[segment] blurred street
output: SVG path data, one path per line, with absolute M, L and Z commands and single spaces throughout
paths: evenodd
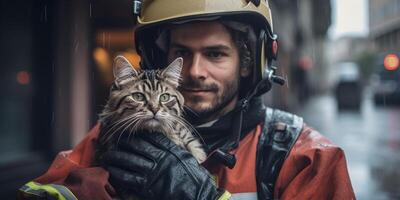
M 364 95 L 362 106 L 360 111 L 338 111 L 335 99 L 333 95 L 322 95 L 313 97 L 301 108 L 296 113 L 304 117 L 306 123 L 317 129 L 335 143 L 344 149 L 346 156 L 354 190 L 356 194 L 357 199 L 366 200 L 373 200 L 400 199 L 400 169 L 397 167 L 400 166 L 400 107 L 379 106 L 375 106 L 371 98 L 371 94 L 367 90 Z

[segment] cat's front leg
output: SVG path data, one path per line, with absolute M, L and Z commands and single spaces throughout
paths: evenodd
M 187 150 L 196 158 L 199 163 L 203 163 L 206 159 L 207 158 L 207 154 L 205 152 L 203 148 L 203 146 L 198 139 L 193 137 L 191 141 L 186 145 Z
M 176 144 L 181 147 L 189 151 L 196 159 L 199 163 L 201 163 L 205 161 L 207 157 L 206 153 L 205 152 L 202 147 L 202 145 L 197 138 L 195 138 L 192 136 L 187 135 L 188 137 L 181 138 L 177 135 L 170 135 L 167 137 Z

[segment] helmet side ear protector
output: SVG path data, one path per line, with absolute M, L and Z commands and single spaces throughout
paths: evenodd
M 255 80 L 261 79 L 256 86 L 254 90 L 248 96 L 249 100 L 253 96 L 258 96 L 263 94 L 269 91 L 272 87 L 272 83 L 276 83 L 280 85 L 284 85 L 285 81 L 282 77 L 275 74 L 277 68 L 272 65 L 272 61 L 277 59 L 278 46 L 277 39 L 277 35 L 267 32 L 263 28 L 259 35 L 256 46 L 256 66 L 259 66 L 260 71 Z

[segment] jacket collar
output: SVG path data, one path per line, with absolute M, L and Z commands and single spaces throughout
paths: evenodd
M 230 149 L 229 147 L 233 145 L 236 139 L 234 136 L 234 130 L 231 130 L 235 127 L 234 124 L 238 122 L 234 122 L 235 115 L 239 114 L 238 110 L 234 109 L 233 111 L 229 112 L 214 122 L 207 125 L 204 124 L 199 126 L 195 127 L 197 131 L 203 140 L 208 150 L 211 152 L 217 148 L 221 148 Z M 265 107 L 262 103 L 261 98 L 257 97 L 250 102 L 248 110 L 243 113 L 243 119 L 241 135 L 242 140 L 247 134 L 249 132 L 265 120 Z

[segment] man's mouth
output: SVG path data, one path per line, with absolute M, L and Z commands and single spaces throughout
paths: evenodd
M 195 94 L 203 94 L 207 93 L 214 92 L 214 90 L 206 89 L 189 88 L 181 88 L 182 92 L 190 93 Z

